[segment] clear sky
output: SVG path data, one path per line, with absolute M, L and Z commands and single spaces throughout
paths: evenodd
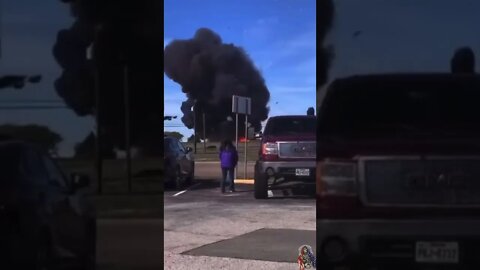
M 224 43 L 232 43 L 243 48 L 249 55 L 262 74 L 271 93 L 270 108 L 270 116 L 286 114 L 306 114 L 307 107 L 315 107 L 316 71 L 316 9 L 314 0 L 268 0 L 254 1 L 250 0 L 240 1 L 208 0 L 204 1 L 188 0 L 165 0 L 165 18 L 164 39 L 166 45 L 173 39 L 191 39 L 197 29 L 203 27 L 210 28 L 221 36 Z M 179 86 L 164 75 L 165 115 L 178 115 L 177 119 L 165 122 L 165 130 L 176 130 L 188 137 L 194 132 L 183 127 L 181 119 L 180 103 L 186 99 Z

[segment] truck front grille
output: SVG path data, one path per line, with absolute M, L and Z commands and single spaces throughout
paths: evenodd
M 282 158 L 316 158 L 316 142 L 280 142 L 278 143 L 279 147 L 279 157 Z
M 378 158 L 369 158 L 361 162 L 361 178 L 363 182 L 365 203 L 373 205 L 426 206 L 480 206 L 480 158 L 470 158 L 466 157 L 454 158 L 438 158 Z

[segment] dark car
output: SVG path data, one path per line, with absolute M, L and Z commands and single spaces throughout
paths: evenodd
M 93 208 L 85 199 L 82 189 L 88 186 L 88 178 L 84 176 L 75 174 L 68 179 L 50 156 L 33 145 L 9 140 L 0 142 L 0 223 L 2 236 L 1 240 L 0 269 L 64 269 L 60 266 L 78 269 L 95 269 L 96 223 Z
M 173 137 L 166 136 L 164 139 L 164 158 L 165 184 L 173 185 L 177 189 L 181 189 L 184 185 L 192 182 L 194 178 L 195 172 L 195 164 L 191 147 L 186 147 L 177 139 Z
M 317 176 L 317 249 L 319 269 L 333 269 L 336 265 L 355 269 L 360 266 L 381 269 L 480 269 L 480 75 L 425 74 L 385 74 L 383 75 L 355 76 L 334 81 L 328 90 L 319 110 L 317 153 L 318 157 Z
M 315 185 L 316 147 L 316 116 L 307 115 L 289 116 L 278 116 L 270 117 L 268 120 L 261 138 L 261 148 L 259 152 L 259 157 L 255 164 L 254 183 L 254 196 L 258 199 L 264 199 L 268 197 L 268 189 L 287 184 L 305 184 L 311 186 L 314 191 L 313 185 Z

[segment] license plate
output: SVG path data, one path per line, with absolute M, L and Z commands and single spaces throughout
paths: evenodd
M 295 174 L 297 176 L 310 176 L 310 169 L 296 169 Z
M 457 242 L 416 242 L 416 262 L 427 263 L 459 263 L 459 248 Z

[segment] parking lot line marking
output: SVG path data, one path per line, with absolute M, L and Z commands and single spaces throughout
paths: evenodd
M 173 197 L 180 195 L 184 193 L 190 189 L 192 189 L 192 188 L 200 185 L 200 183 L 196 183 L 198 184 L 195 184 L 182 191 L 179 192 L 171 196 L 175 196 Z
M 182 194 L 186 192 L 188 190 L 184 190 L 182 191 L 181 191 L 173 195 L 174 197 Z

